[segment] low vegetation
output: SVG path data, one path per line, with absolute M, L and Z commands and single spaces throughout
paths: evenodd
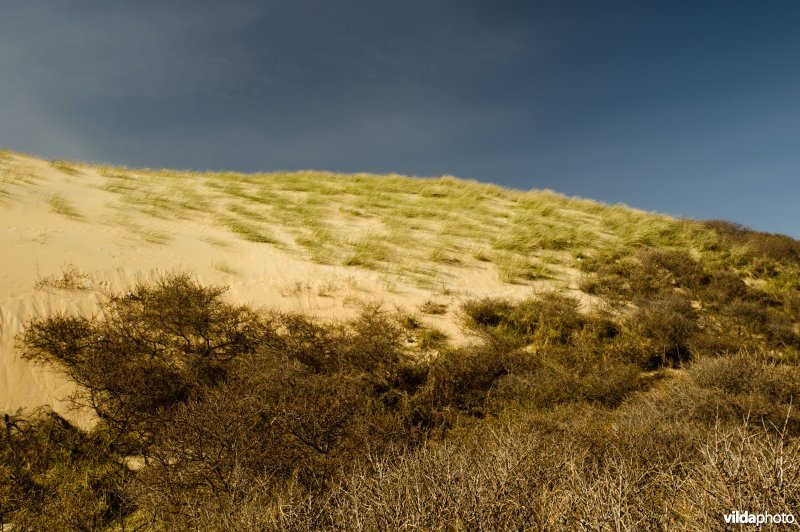
M 541 192 L 522 192 L 450 178 L 415 180 L 399 176 L 343 175 L 314 172 L 245 175 L 80 167 L 78 175 L 95 171 L 106 179 L 103 189 L 119 196 L 120 217 L 144 213 L 163 221 L 196 218 L 255 245 L 277 246 L 315 261 L 376 270 L 393 286 L 388 272 L 438 291 L 409 314 L 366 305 L 356 318 L 340 323 L 228 303 L 224 288 L 199 285 L 190 275 L 174 274 L 140 284 L 123 294 L 106 294 L 101 310 L 90 317 L 67 312 L 34 317 L 17 340 L 25 359 L 59 369 L 78 385 L 71 402 L 94 415 L 94 425 L 82 430 L 50 410 L 6 415 L 0 428 L 0 530 L 393 530 L 397 529 L 542 530 L 721 530 L 731 510 L 797 514 L 800 499 L 800 243 L 788 237 L 753 231 L 724 221 L 692 222 Z M 456 268 L 474 268 L 509 284 L 520 297 L 466 299 L 450 290 L 449 277 Z M 14 155 L 0 155 L 0 198 L 15 192 L 29 180 Z M 39 290 L 85 289 L 85 275 L 66 267 L 61 275 L 39 279 Z M 470 341 L 455 344 L 436 324 L 449 317 L 459 319 Z M 217 270 L 236 276 L 238 266 L 211 255 L 205 258 Z M 287 293 L 300 296 L 314 289 L 300 281 Z M 213 253 L 229 242 L 207 235 Z M 330 296 L 336 289 L 322 285 L 317 295 Z M 65 173 L 74 166 L 59 161 L 54 167 Z
M 50 163 L 52 167 L 56 169 L 65 174 L 73 176 L 79 174 L 79 170 L 74 163 L 69 162 L 71 161 L 59 160 L 55 160 Z
M 552 272 L 574 267 L 569 251 L 580 248 L 590 253 L 606 249 L 621 250 L 639 246 L 671 246 L 687 250 L 697 242 L 712 242 L 716 237 L 712 227 L 621 207 L 561 196 L 549 191 L 520 191 L 448 177 L 419 179 L 395 175 L 345 175 L 310 171 L 286 173 L 248 174 L 117 168 L 103 166 L 92 169 L 107 180 L 102 189 L 119 195 L 118 209 L 161 219 L 197 219 L 227 229 L 243 240 L 280 247 L 312 261 L 389 272 L 428 289 L 438 284 L 452 269 L 478 267 L 493 270 L 500 282 L 525 285 L 559 276 Z M 283 234 L 277 239 L 270 234 L 269 227 L 280 227 Z
M 44 277 L 40 276 L 34 284 L 34 290 L 85 290 L 91 287 L 91 283 L 88 275 L 71 264 L 62 265 L 60 276 L 56 275 L 52 275 Z
M 175 274 L 108 298 L 101 312 L 92 317 L 58 314 L 33 319 L 19 340 L 26 358 L 59 367 L 80 386 L 72 401 L 94 412 L 97 423 L 86 432 L 48 411 L 27 417 L 7 416 L 0 446 L 0 523 L 13 523 L 14 530 L 134 528 L 208 530 L 345 528 L 357 530 L 416 529 L 721 529 L 731 508 L 791 512 L 800 505 L 800 416 L 793 407 L 800 393 L 797 290 L 754 285 L 747 270 L 756 259 L 774 261 L 776 279 L 798 267 L 780 244 L 774 256 L 746 240 L 759 256 L 731 254 L 727 262 L 702 262 L 683 252 L 642 247 L 625 256 L 607 255 L 583 258 L 584 286 L 603 302 L 586 309 L 570 296 L 549 290 L 520 301 L 492 298 L 466 301 L 458 311 L 478 339 L 468 345 L 450 347 L 446 335 L 411 316 L 396 316 L 370 306 L 348 323 L 323 323 L 300 315 L 265 311 L 225 303 L 224 289 L 198 285 L 189 275 Z M 446 309 L 430 300 L 422 310 L 433 315 Z
M 57 213 L 76 220 L 82 220 L 83 217 L 79 211 L 65 198 L 61 195 L 56 193 L 50 195 L 47 200 L 48 204 L 53 212 Z

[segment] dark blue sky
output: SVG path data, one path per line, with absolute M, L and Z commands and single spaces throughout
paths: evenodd
M 3 3 L 0 19 L 0 145 L 45 156 L 138 166 L 244 170 L 317 169 L 433 175 L 451 174 L 522 188 L 541 188 L 690 217 L 730 219 L 758 229 L 800 235 L 800 3 L 761 1 L 624 2 L 409 0 L 401 2 L 301 0 L 272 1 L 32 0 Z

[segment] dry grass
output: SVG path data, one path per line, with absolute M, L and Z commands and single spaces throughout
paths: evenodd
M 73 265 L 69 264 L 62 267 L 62 271 L 60 276 L 53 275 L 46 277 L 37 276 L 37 280 L 34 285 L 34 290 L 46 290 L 50 289 L 63 290 L 85 290 L 91 288 L 91 283 L 88 274 L 81 271 Z
M 229 263 L 223 260 L 218 260 L 213 263 L 212 267 L 216 270 L 231 275 L 237 275 L 238 273 Z
M 61 194 L 56 193 L 50 195 L 47 199 L 48 204 L 50 207 L 51 211 L 56 213 L 78 221 L 83 220 L 83 215 L 73 206 L 71 202 L 62 196 Z
M 250 242 L 274 244 L 278 241 L 270 235 L 264 228 L 255 223 L 244 220 L 231 217 L 220 217 L 220 223 L 233 233 Z
M 427 301 L 420 306 L 420 311 L 425 314 L 438 315 L 446 314 L 448 306 L 446 303 L 442 303 L 431 299 Z
M 205 173 L 102 167 L 96 168 L 107 180 L 104 189 L 119 194 L 121 207 L 161 218 L 214 218 L 242 239 L 264 244 L 279 245 L 266 227 L 279 227 L 290 237 L 285 249 L 318 263 L 336 263 L 396 274 L 421 286 L 433 286 L 451 268 L 476 268 L 476 262 L 496 262 L 500 280 L 507 283 L 526 283 L 575 266 L 567 250 L 581 249 L 586 256 L 606 250 L 622 250 L 645 246 L 666 246 L 686 250 L 706 250 L 713 255 L 714 230 L 701 224 L 560 195 L 549 191 L 522 192 L 450 177 L 418 179 L 394 175 L 344 175 L 321 172 L 302 172 L 265 174 Z
M 79 174 L 80 172 L 72 162 L 63 160 L 54 160 L 49 164 L 54 168 L 65 174 L 74 176 Z
M 544 266 L 533 263 L 530 259 L 523 256 L 506 253 L 496 259 L 499 279 L 503 282 L 513 284 L 524 283 L 535 280 L 548 278 L 548 271 Z

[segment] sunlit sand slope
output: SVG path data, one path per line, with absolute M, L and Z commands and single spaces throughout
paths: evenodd
M 103 293 L 123 291 L 137 283 L 171 271 L 190 271 L 200 282 L 227 285 L 229 300 L 337 320 L 346 318 L 368 303 L 382 303 L 387 310 L 416 314 L 457 341 L 465 335 L 459 326 L 458 303 L 467 298 L 491 295 L 521 297 L 548 286 L 571 291 L 588 304 L 592 299 L 578 291 L 578 261 L 593 250 L 664 242 L 688 248 L 704 233 L 698 226 L 659 215 L 542 192 L 520 192 L 453 178 L 417 179 L 399 176 L 345 175 L 315 172 L 252 175 L 127 169 L 48 161 L 6 151 L 0 153 L 0 312 L 0 411 L 13 412 L 48 404 L 63 413 L 72 386 L 56 372 L 23 361 L 15 344 L 17 335 L 31 318 L 57 312 L 89 315 L 98 312 Z M 423 311 L 427 302 L 438 303 L 436 313 Z

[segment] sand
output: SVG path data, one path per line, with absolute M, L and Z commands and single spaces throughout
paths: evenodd
M 465 338 L 457 314 L 458 303 L 466 298 L 487 295 L 519 296 L 530 293 L 530 288 L 501 283 L 491 264 L 452 270 L 438 292 L 410 285 L 399 277 L 355 267 L 317 264 L 270 244 L 247 242 L 201 217 L 190 219 L 166 219 L 120 210 L 118 194 L 102 189 L 104 181 L 94 168 L 81 166 L 75 171 L 66 171 L 37 158 L 14 154 L 4 156 L 6 172 L 13 167 L 13 174 L 26 176 L 22 183 L 6 177 L 0 206 L 0 412 L 22 413 L 47 404 L 61 414 L 68 414 L 68 396 L 75 388 L 56 369 L 39 366 L 23 359 L 15 343 L 18 334 L 31 318 L 56 312 L 94 314 L 104 293 L 124 291 L 138 282 L 172 271 L 188 271 L 203 283 L 229 286 L 226 297 L 232 302 L 305 313 L 325 319 L 342 320 L 356 314 L 364 303 L 381 302 L 387 310 L 400 309 L 418 314 L 418 306 L 431 298 L 448 305 L 448 312 L 440 316 L 424 316 L 425 321 L 440 328 L 457 340 Z M 66 271 L 74 273 L 79 286 L 67 288 L 57 286 Z M 75 212 L 57 206 L 62 203 L 70 206 Z M 168 235 L 168 242 L 161 238 L 152 235 Z

